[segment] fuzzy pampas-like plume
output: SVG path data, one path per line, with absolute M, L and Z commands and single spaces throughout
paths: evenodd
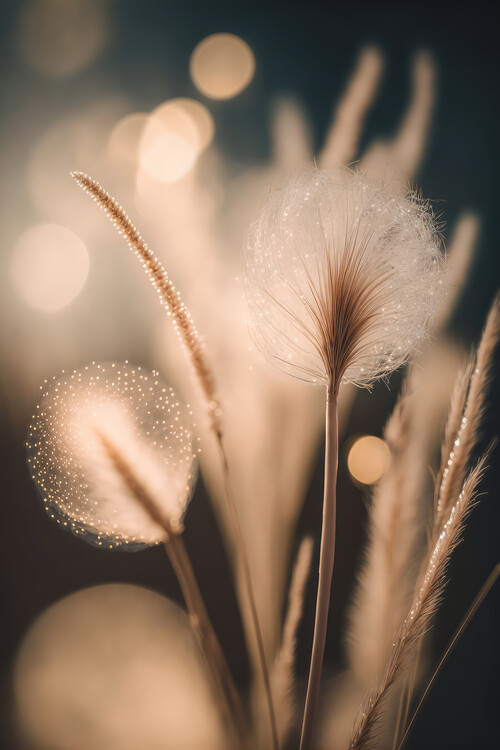
M 471 455 L 477 444 L 480 421 L 484 412 L 488 380 L 491 369 L 493 352 L 500 334 L 500 295 L 493 302 L 476 355 L 459 372 L 453 392 L 442 450 L 442 461 L 437 483 L 438 504 L 435 513 L 431 546 L 423 565 L 409 613 L 396 638 L 384 677 L 380 684 L 368 697 L 350 745 L 353 750 L 363 750 L 370 747 L 392 687 L 406 671 L 423 636 L 430 626 L 444 589 L 446 567 L 451 554 L 460 540 L 464 524 L 473 506 L 477 486 L 481 478 L 488 455 L 484 456 L 465 479 Z
M 137 254 L 161 300 L 165 306 L 184 348 L 205 398 L 211 420 L 211 426 L 217 441 L 223 470 L 226 504 L 241 564 L 244 584 L 249 604 L 268 703 L 269 718 L 272 729 L 274 750 L 279 750 L 269 674 L 248 560 L 238 514 L 233 496 L 226 451 L 224 443 L 221 416 L 221 409 L 217 398 L 212 368 L 208 362 L 203 344 L 188 310 L 159 260 L 153 254 L 120 204 L 96 181 L 83 172 L 73 172 L 72 175 L 80 187 L 94 198 L 96 202 L 105 212 L 120 234 L 124 236 L 130 248 Z
M 477 488 L 484 472 L 487 456 L 485 456 L 470 473 L 465 482 L 459 497 L 452 506 L 448 514 L 439 538 L 431 550 L 424 570 L 414 596 L 408 615 L 395 639 L 394 646 L 384 675 L 379 685 L 371 691 L 361 709 L 357 723 L 349 746 L 350 750 L 368 750 L 373 747 L 381 716 L 392 689 L 402 676 L 419 642 L 430 626 L 443 594 L 446 569 L 452 552 L 460 542 L 465 522 L 474 506 L 477 493 Z
M 332 125 L 327 135 L 325 144 L 319 158 L 320 165 L 324 168 L 333 168 L 349 163 L 356 157 L 356 153 L 366 112 L 374 100 L 383 69 L 383 59 L 379 49 L 372 47 L 366 47 L 361 51 L 356 68 L 337 107 Z
M 412 411 L 413 400 L 405 388 L 386 426 L 384 436 L 391 449 L 392 455 L 391 465 L 374 491 L 369 514 L 369 541 L 351 614 L 348 644 L 349 663 L 353 674 L 364 690 L 382 672 L 390 653 L 395 633 L 406 615 L 416 577 L 410 574 L 422 525 L 418 507 L 421 496 L 422 473 L 426 471 L 425 454 Z
M 500 336 L 500 294 L 497 294 L 490 310 L 476 355 L 458 376 L 454 391 L 442 449 L 442 456 L 439 476 L 435 532 L 439 534 L 439 528 L 444 521 L 455 498 L 460 490 L 470 457 L 477 440 L 481 420 L 484 414 L 487 388 L 491 371 L 493 353 Z
M 326 384 L 336 391 L 342 379 L 365 386 L 402 365 L 426 335 L 443 288 L 443 261 L 432 213 L 426 203 L 413 194 L 401 196 L 379 181 L 346 169 L 330 171 L 311 169 L 283 189 L 272 194 L 262 214 L 250 229 L 246 250 L 247 291 L 254 337 L 266 357 L 283 370 L 304 380 Z
M 182 529 L 182 519 L 191 494 L 196 473 L 190 412 L 179 402 L 170 388 L 160 380 L 158 374 L 125 364 L 93 364 L 81 370 L 64 374 L 53 381 L 43 397 L 28 433 L 27 444 L 31 474 L 41 492 L 47 511 L 58 523 L 99 546 L 131 546 L 163 542 L 169 529 L 176 534 Z
M 191 494 L 196 472 L 189 414 L 155 372 L 151 373 L 127 364 L 94 364 L 79 371 L 74 371 L 53 382 L 43 397 L 28 434 L 27 444 L 31 474 L 42 495 L 47 511 L 60 524 L 98 546 L 133 548 L 141 545 L 163 543 L 180 584 L 193 627 L 213 678 L 214 686 L 221 701 L 221 711 L 233 728 L 238 748 L 246 748 L 245 720 L 237 692 L 207 614 L 181 537 L 183 516 Z
M 266 357 L 284 371 L 303 380 L 327 386 L 324 503 L 315 625 L 300 750 L 312 748 L 321 677 L 335 551 L 336 485 L 338 461 L 338 390 L 343 381 L 365 386 L 402 365 L 427 332 L 443 289 L 443 262 L 433 217 L 427 205 L 413 194 L 400 195 L 381 182 L 345 168 L 331 171 L 311 169 L 285 188 L 272 195 L 258 220 L 251 227 L 246 246 L 247 292 L 255 340 Z
M 440 330 L 446 324 L 454 310 L 458 299 L 464 288 L 474 256 L 480 231 L 480 222 L 478 217 L 471 213 L 464 213 L 459 218 L 454 228 L 451 241 L 447 248 L 446 269 L 446 281 L 447 295 L 438 312 Z

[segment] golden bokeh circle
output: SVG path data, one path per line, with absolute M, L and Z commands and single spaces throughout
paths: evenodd
M 375 483 L 380 480 L 390 464 L 391 456 L 390 450 L 387 444 L 381 439 L 377 437 L 369 435 L 365 435 L 356 439 L 351 446 L 348 454 L 347 463 L 350 474 L 357 481 L 363 484 L 370 485 Z
M 193 51 L 190 62 L 190 71 L 191 77 L 198 90 L 206 96 L 218 100 L 225 100 L 234 97 L 246 88 L 254 76 L 255 68 L 255 57 L 249 45 L 242 39 L 234 34 L 224 33 L 218 33 L 210 36 L 201 41 Z
M 75 233 L 63 226 L 56 224 L 38 224 L 27 229 L 19 238 L 13 250 L 11 258 L 11 276 L 13 284 L 20 295 L 29 306 L 48 312 L 55 312 L 65 307 L 76 298 L 84 286 L 89 270 L 89 257 L 85 244 Z

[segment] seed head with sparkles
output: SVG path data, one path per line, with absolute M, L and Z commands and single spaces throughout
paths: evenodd
M 413 193 L 401 195 L 382 182 L 346 168 L 329 171 L 314 168 L 298 176 L 286 187 L 272 193 L 260 216 L 250 229 L 246 244 L 246 285 L 254 339 L 266 357 L 281 369 L 306 381 L 325 384 L 336 391 L 343 380 L 359 385 L 367 385 L 402 365 L 426 335 L 443 290 L 444 262 L 432 212 L 427 204 Z
M 93 364 L 78 371 L 64 373 L 50 384 L 43 396 L 28 432 L 26 444 L 30 470 L 50 517 L 62 526 L 100 547 L 135 548 L 164 541 L 168 534 L 182 532 L 182 520 L 191 495 L 196 473 L 196 464 L 190 410 L 181 405 L 172 390 L 155 373 L 125 363 Z

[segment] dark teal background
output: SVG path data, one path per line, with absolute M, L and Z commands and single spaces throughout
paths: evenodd
M 269 130 L 271 106 L 277 95 L 294 94 L 309 112 L 317 149 L 322 143 L 336 98 L 340 95 L 362 45 L 375 42 L 386 55 L 387 65 L 381 91 L 367 118 L 361 147 L 376 137 L 390 137 L 408 102 L 411 55 L 422 47 L 432 53 L 440 69 L 437 106 L 428 149 L 418 181 L 424 195 L 433 199 L 450 227 L 465 208 L 479 212 L 483 223 L 478 251 L 465 293 L 452 322 L 453 335 L 469 345 L 476 340 L 500 278 L 500 180 L 497 147 L 499 127 L 498 82 L 498 31 L 493 4 L 386 3 L 236 2 L 229 3 L 156 0 L 115 0 L 111 5 L 114 19 L 112 41 L 91 68 L 64 81 L 47 81 L 29 70 L 15 53 L 12 36 L 15 17 L 23 2 L 3 0 L 0 9 L 0 118 L 5 121 L 20 103 L 37 116 L 23 125 L 35 134 L 71 106 L 91 101 L 97 84 L 101 93 L 126 94 L 143 110 L 151 109 L 167 96 L 198 96 L 187 71 L 193 47 L 209 33 L 225 31 L 241 35 L 256 53 L 257 76 L 244 93 L 230 102 L 206 102 L 217 120 L 217 145 L 234 160 L 243 164 L 264 162 L 270 153 Z M 0 743 L 7 750 L 15 749 L 9 730 L 9 671 L 13 653 L 26 629 L 40 611 L 65 594 L 90 584 L 117 581 L 136 582 L 180 599 L 173 576 L 159 549 L 128 555 L 96 551 L 50 525 L 42 512 L 25 468 L 21 431 L 2 418 L 0 433 L 0 459 L 2 467 L 0 628 L 1 684 L 6 729 Z M 408 743 L 408 750 L 490 750 L 498 739 L 499 683 L 499 615 L 500 587 L 498 583 L 461 640 L 437 682 Z M 438 617 L 433 643 L 436 656 L 442 651 L 463 614 L 499 558 L 500 498 L 499 450 L 495 451 L 484 490 L 488 492 L 468 523 L 465 542 L 453 558 L 445 605 Z M 248 667 L 230 581 L 220 541 L 202 486 L 190 510 L 186 536 L 210 612 L 241 685 L 246 684 Z M 364 504 L 343 470 L 339 486 L 339 534 L 327 663 L 331 670 L 342 665 L 339 636 L 343 607 L 350 592 L 363 538 Z M 351 420 L 350 433 L 372 420 L 380 428 L 396 393 L 380 386 L 371 397 L 363 392 Z M 321 458 L 301 518 L 301 529 L 320 530 Z M 312 631 L 314 592 L 309 593 L 297 664 L 305 675 Z M 500 431 L 499 380 L 494 381 L 484 427 L 485 442 Z M 24 163 L 16 141 L 0 143 L 3 164 Z M 8 195 L 9 186 L 0 180 L 0 198 Z

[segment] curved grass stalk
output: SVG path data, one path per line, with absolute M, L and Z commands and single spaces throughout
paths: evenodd
M 279 750 L 279 744 L 267 662 L 256 605 L 249 564 L 238 514 L 232 490 L 221 422 L 221 408 L 217 397 L 213 373 L 207 358 L 203 344 L 189 312 L 163 266 L 154 255 L 120 204 L 95 180 L 83 172 L 72 172 L 71 174 L 82 189 L 89 194 L 104 211 L 115 227 L 142 262 L 148 276 L 172 319 L 174 327 L 190 361 L 208 407 L 212 428 L 218 444 L 222 465 L 227 509 L 236 544 L 236 550 L 239 555 L 255 633 L 266 694 L 274 750 Z
M 385 672 L 379 684 L 371 690 L 360 710 L 357 723 L 348 750 L 369 750 L 372 746 L 382 714 L 391 691 L 404 674 L 408 664 L 423 636 L 429 628 L 442 597 L 446 582 L 445 575 L 451 554 L 460 542 L 466 520 L 476 503 L 478 485 L 483 475 L 489 452 L 487 452 L 469 474 L 465 481 L 459 496 L 451 508 L 438 540 L 430 550 L 423 573 L 417 586 L 408 615 L 395 639 L 393 650 Z
M 454 391 L 454 399 L 446 428 L 445 438 L 442 449 L 442 457 L 438 480 L 437 507 L 435 518 L 434 535 L 438 535 L 451 506 L 462 485 L 471 454 L 477 442 L 480 425 L 485 410 L 487 389 L 489 383 L 493 361 L 493 354 L 500 337 L 500 294 L 497 294 L 493 301 L 476 354 L 459 376 Z
M 494 568 L 483 585 L 470 606 L 442 656 L 429 681 L 409 722 L 406 726 L 404 733 L 397 746 L 397 750 L 402 750 L 408 736 L 420 712 L 429 692 L 434 684 L 442 669 L 458 641 L 497 580 L 500 576 L 500 562 Z
M 128 489 L 153 520 L 165 531 L 164 546 L 178 580 L 189 615 L 191 625 L 205 659 L 221 702 L 221 711 L 232 728 L 240 750 L 247 750 L 247 736 L 245 716 L 229 670 L 217 638 L 211 624 L 181 535 L 182 527 L 175 529 L 136 474 L 133 468 L 119 450 L 104 434 L 98 433 L 103 448 Z

